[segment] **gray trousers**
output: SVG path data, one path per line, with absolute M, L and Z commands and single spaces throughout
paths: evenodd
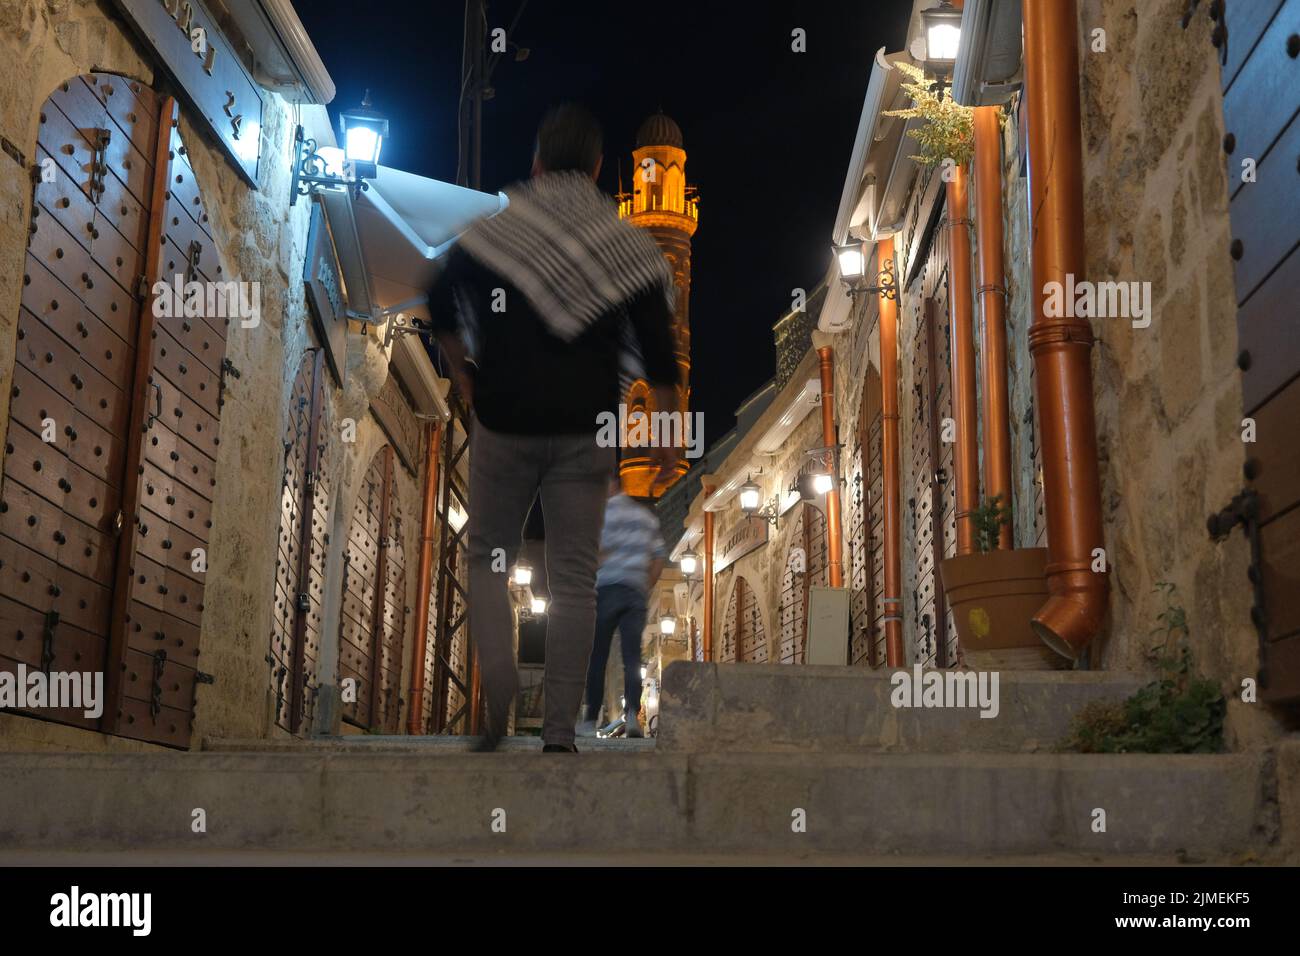
M 609 478 L 616 462 L 615 449 L 598 447 L 593 434 L 547 436 L 513 435 L 490 431 L 476 421 L 470 446 L 469 518 L 468 535 L 470 634 L 478 653 L 490 729 L 502 733 L 519 687 L 507 580 L 520 548 L 523 527 L 533 501 L 540 491 L 546 528 L 545 555 L 549 594 L 544 679 L 545 712 L 542 738 L 545 743 L 572 744 L 594 636 L 596 602 L 594 586 Z

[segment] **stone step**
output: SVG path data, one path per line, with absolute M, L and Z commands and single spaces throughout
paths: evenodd
M 1265 755 L 866 754 L 671 753 L 633 748 L 627 752 L 466 754 L 435 747 L 376 753 L 366 744 L 345 744 L 336 749 L 120 754 L 0 754 L 0 847 L 12 854 L 128 851 L 185 854 L 255 850 L 266 853 L 457 854 L 553 855 L 566 853 L 719 854 L 949 858 L 1088 854 L 1106 857 L 1164 856 L 1224 862 L 1269 854 L 1277 833 L 1277 802 Z M 191 832 L 195 809 L 205 812 L 206 833 Z M 1105 832 L 1095 831 L 1098 809 L 1105 812 Z M 805 818 L 806 833 L 792 825 Z
M 1123 700 L 1150 679 L 1134 674 L 1093 671 L 1003 671 L 997 674 L 996 716 L 980 717 L 980 707 L 894 707 L 895 674 L 914 680 L 914 670 L 876 670 L 843 666 L 805 666 L 701 663 L 678 661 L 666 667 L 660 694 L 659 749 L 664 752 L 928 752 L 1050 752 L 1068 733 L 1072 717 L 1091 701 Z M 955 671 L 925 671 L 922 680 L 932 674 L 947 681 L 970 680 Z M 985 688 L 992 692 L 992 675 L 985 673 Z
M 464 736 L 345 735 L 309 738 L 249 739 L 206 738 L 201 746 L 204 751 L 230 753 L 442 753 L 468 753 L 478 738 Z M 578 738 L 577 745 L 581 752 L 613 752 L 636 753 L 656 750 L 655 739 L 591 738 Z M 539 737 L 532 736 L 504 737 L 497 748 L 499 753 L 540 753 L 544 744 Z

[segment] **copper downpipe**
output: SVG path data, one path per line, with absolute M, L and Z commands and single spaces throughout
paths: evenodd
M 482 701 L 481 669 L 479 665 L 479 658 L 476 647 L 472 647 L 470 654 L 471 675 L 470 680 L 470 690 L 468 706 L 468 716 L 469 734 L 476 737 L 480 731 L 480 716 Z
M 1049 647 L 1074 660 L 1097 633 L 1107 609 L 1107 575 L 1092 570 L 1095 549 L 1104 547 L 1090 361 L 1093 334 L 1087 318 L 1045 316 L 1044 307 L 1048 283 L 1066 283 L 1067 274 L 1081 281 L 1086 265 L 1083 222 L 1081 125 L 1078 92 L 1078 24 L 1075 0 L 1023 0 L 1024 37 L 1029 118 L 1029 193 L 1035 311 L 1028 337 L 1036 374 L 1036 392 L 1041 424 L 1048 549 L 1047 579 L 1050 597 L 1031 621 L 1035 632 Z
M 974 109 L 975 177 L 979 276 L 980 370 L 983 428 L 983 483 L 985 497 L 997 497 L 1001 506 L 1010 510 L 1012 504 L 1012 471 L 1009 423 L 1010 419 L 1007 370 L 1007 342 L 1003 248 L 1001 156 L 998 107 L 986 106 Z M 1014 539 L 1012 522 L 1006 522 L 999 532 L 998 549 L 1012 549 Z
M 832 467 L 833 484 L 826 496 L 826 515 L 828 530 L 828 567 L 829 586 L 835 588 L 843 587 L 842 532 L 840 516 L 839 479 L 838 468 Z M 830 449 L 837 445 L 834 420 L 834 393 L 833 352 L 831 346 L 822 346 L 817 349 L 820 366 L 822 436 L 824 447 Z
M 703 517 L 704 524 L 703 539 L 703 615 L 702 660 L 709 663 L 712 659 L 712 642 L 714 610 L 714 513 L 706 510 Z M 706 500 L 716 490 L 710 485 L 704 485 L 703 490 Z
M 901 557 L 899 383 L 898 342 L 898 300 L 881 295 L 880 300 L 880 338 L 882 409 L 882 441 L 883 499 L 882 532 L 884 539 L 883 617 L 887 667 L 907 666 L 902 633 L 902 580 Z M 878 262 L 889 262 L 896 271 L 894 239 L 890 237 L 877 243 Z
M 972 322 L 971 253 L 969 226 L 968 175 L 964 166 L 955 166 L 952 178 L 946 184 L 946 201 L 948 209 L 950 282 L 949 296 L 950 330 L 950 358 L 955 436 L 954 458 L 956 555 L 972 554 L 976 548 L 973 513 L 979 506 L 979 463 L 975 360 Z
M 413 646 L 407 729 L 407 734 L 418 735 L 423 733 L 423 696 L 425 684 L 425 667 L 428 644 L 429 607 L 432 588 L 434 537 L 434 527 L 436 520 L 436 499 L 439 476 L 439 464 L 438 453 L 441 442 L 441 423 L 433 422 L 427 426 L 423 494 L 420 529 L 420 549 L 418 561 L 415 636 Z

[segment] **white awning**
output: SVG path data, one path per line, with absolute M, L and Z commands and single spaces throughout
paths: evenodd
M 428 319 L 423 299 L 438 270 L 437 260 L 448 251 L 456 238 L 474 221 L 499 213 L 509 203 L 504 193 L 484 193 L 381 165 L 376 176 L 355 201 L 349 192 L 337 191 L 323 193 L 341 260 L 349 253 L 343 247 L 354 232 L 358 249 L 353 267 L 365 269 L 364 295 L 349 295 L 349 309 L 371 315 L 377 323 L 385 316 L 400 312 L 410 317 Z M 341 167 L 341 149 L 323 146 L 319 151 L 331 172 Z M 342 262 L 346 282 L 353 283 L 348 263 Z M 345 228 L 333 229 L 336 220 Z
M 345 190 L 323 190 L 320 195 L 344 282 L 349 317 L 381 326 L 398 312 L 410 318 L 427 319 L 426 293 L 440 267 L 438 261 L 472 222 L 499 213 L 508 203 L 505 193 L 487 194 L 380 165 L 377 176 L 357 198 Z M 395 336 L 391 356 L 393 370 L 410 391 L 418 413 L 442 419 L 447 418 L 446 384 L 437 377 L 422 340 L 412 335 Z M 341 150 L 326 145 L 319 150 L 329 172 L 336 175 L 343 162 Z

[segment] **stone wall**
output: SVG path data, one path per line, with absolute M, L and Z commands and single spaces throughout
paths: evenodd
M 1235 365 L 1237 343 L 1226 180 L 1221 143 L 1224 132 L 1217 52 L 1209 41 L 1211 21 L 1199 11 L 1186 31 L 1178 26 L 1186 4 L 1178 0 L 1136 4 L 1119 0 L 1085 0 L 1079 5 L 1083 37 L 1099 26 L 1106 31 L 1108 53 L 1082 53 L 1081 99 L 1084 143 L 1085 223 L 1089 279 L 1151 282 L 1153 303 L 1151 327 L 1137 330 L 1123 320 L 1095 320 L 1094 384 L 1107 546 L 1113 568 L 1110 625 L 1102 657 L 1107 669 L 1138 668 L 1164 602 L 1152 590 L 1160 580 L 1174 583 L 1185 608 L 1198 667 L 1232 687 L 1256 672 L 1256 638 L 1249 619 L 1248 550 L 1242 534 L 1215 545 L 1208 539 L 1204 520 L 1243 487 L 1240 377 Z M 1265 712 L 1230 695 L 1230 727 L 1244 738 L 1252 738 L 1270 722 Z

